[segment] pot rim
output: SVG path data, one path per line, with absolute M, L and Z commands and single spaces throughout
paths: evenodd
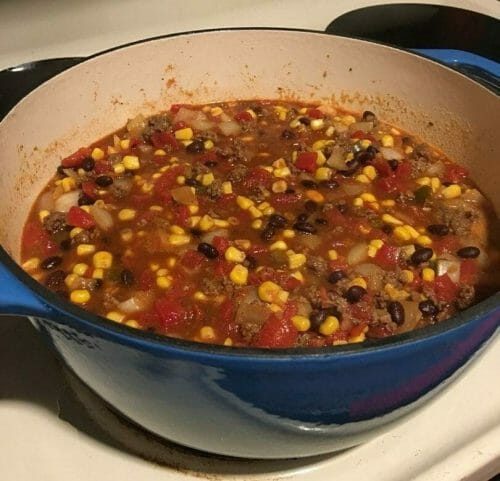
M 116 338 L 123 342 L 165 353 L 173 350 L 181 353 L 220 358 L 227 358 L 257 361 L 302 361 L 322 359 L 343 358 L 368 354 L 379 354 L 417 344 L 451 333 L 477 318 L 494 314 L 495 310 L 500 310 L 500 291 L 466 310 L 446 320 L 430 326 L 381 339 L 372 339 L 359 343 L 317 348 L 294 348 L 278 349 L 237 347 L 218 345 L 185 340 L 152 333 L 126 326 L 97 315 L 63 299 L 35 280 L 20 267 L 0 244 L 0 262 L 24 285 L 38 297 L 47 303 L 55 312 L 47 310 L 47 319 L 57 322 L 57 316 L 66 315 L 93 330 L 98 330 L 101 334 Z M 134 41 L 109 48 L 91 55 L 42 83 L 42 85 L 65 72 L 97 57 L 136 45 L 174 37 L 221 32 L 260 31 L 305 33 L 328 37 L 347 39 L 363 43 L 375 44 L 385 48 L 396 50 L 438 65 L 492 93 L 490 89 L 442 63 L 423 55 L 389 44 L 360 38 L 334 35 L 319 30 L 281 27 L 224 27 L 171 33 Z M 6 114 L 5 119 L 16 107 L 18 103 Z M 37 87 L 27 95 L 36 91 Z

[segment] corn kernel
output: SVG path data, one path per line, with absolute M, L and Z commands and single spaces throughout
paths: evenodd
M 370 245 L 374 246 L 375 248 L 380 249 L 384 244 L 383 240 L 381 239 L 373 239 L 370 241 Z
M 212 341 L 216 339 L 216 337 L 214 329 L 210 326 L 204 326 L 200 329 L 199 334 L 201 339 L 205 341 Z
M 226 228 L 230 226 L 230 222 L 228 220 L 220 219 L 213 219 L 213 220 L 215 227 Z
M 125 209 L 120 210 L 118 214 L 118 219 L 121 221 L 129 221 L 134 219 L 136 215 L 136 210 L 132 209 L 125 208 Z
M 127 155 L 123 157 L 122 162 L 124 166 L 127 170 L 136 170 L 140 169 L 140 165 L 139 158 L 136 156 L 131 155 Z
M 186 127 L 175 131 L 174 135 L 177 140 L 191 140 L 193 137 L 193 131 L 190 127 Z
M 204 141 L 204 149 L 207 150 L 211 150 L 214 146 L 214 142 L 212 140 L 208 139 Z
M 324 202 L 325 199 L 323 195 L 319 192 L 315 190 L 306 190 L 306 192 L 305 193 L 307 198 L 317 203 L 321 203 Z
M 321 119 L 312 119 L 310 123 L 310 128 L 315 131 L 317 130 L 321 130 L 324 126 L 324 119 L 320 118 Z
M 115 322 L 121 323 L 124 320 L 125 316 L 125 315 L 119 312 L 115 311 L 111 311 L 106 314 L 106 318 Z
M 186 181 L 186 177 L 184 176 L 177 176 L 176 180 L 177 184 L 182 185 L 184 185 Z
M 91 244 L 79 244 L 77 247 L 77 255 L 80 256 L 84 256 L 92 254 L 95 252 L 95 246 Z
M 72 270 L 75 274 L 80 276 L 84 276 L 87 271 L 89 266 L 87 264 L 83 263 L 77 263 L 73 268 Z
M 215 117 L 221 115 L 223 113 L 223 109 L 221 107 L 217 106 L 216 107 L 212 107 L 210 110 L 211 115 Z
M 61 180 L 61 185 L 65 193 L 75 189 L 76 187 L 76 183 L 74 178 L 70 177 L 65 177 L 65 178 Z
M 93 264 L 95 268 L 109 269 L 112 265 L 113 261 L 113 256 L 110 252 L 104 251 L 97 251 L 93 256 Z
M 376 202 L 377 199 L 376 198 L 373 194 L 367 192 L 360 194 L 361 199 L 365 202 Z
M 338 253 L 335 249 L 332 249 L 328 250 L 328 258 L 331 260 L 337 260 L 338 258 Z
M 118 153 L 118 151 L 115 147 L 111 146 L 107 146 L 107 154 L 109 155 Z
M 287 250 L 288 248 L 287 244 L 283 241 L 281 240 L 279 240 L 270 245 L 270 249 L 271 251 L 276 250 Z
M 157 149 L 156 151 L 155 149 L 154 155 L 157 156 L 166 156 L 166 151 L 162 149 Z
M 340 323 L 337 317 L 335 316 L 328 316 L 321 324 L 319 328 L 319 332 L 323 335 L 325 336 L 329 336 L 336 332 L 340 327 Z
M 369 257 L 374 258 L 377 254 L 378 249 L 375 247 L 371 245 L 369 245 L 367 251 L 368 258 Z
M 275 283 L 271 281 L 264 281 L 258 288 L 258 295 L 261 300 L 269 303 L 276 302 L 277 299 L 281 290 L 281 287 Z
M 169 257 L 167 261 L 167 265 L 169 268 L 173 268 L 176 264 L 177 263 L 177 259 L 174 257 Z
M 422 279 L 427 282 L 433 282 L 435 278 L 435 272 L 433 269 L 426 267 L 422 270 Z
M 152 271 L 156 272 L 160 268 L 159 264 L 155 263 L 150 263 L 149 266 Z
M 233 344 L 233 343 L 232 339 L 228 337 L 224 341 L 224 346 L 232 346 Z
M 395 301 L 399 301 L 407 299 L 410 295 L 406 290 L 402 289 L 398 289 L 391 284 L 389 283 L 384 286 L 384 290 L 391 300 Z
M 93 160 L 97 161 L 103 159 L 104 155 L 104 151 L 102 149 L 98 148 L 94 148 L 92 151 L 91 156 Z
M 431 179 L 431 183 L 430 183 L 432 190 L 434 193 L 438 191 L 438 190 L 441 186 L 441 182 L 439 178 L 437 177 L 432 177 Z
M 40 210 L 38 214 L 40 222 L 44 222 L 42 221 L 51 213 L 47 210 Z
M 229 246 L 226 250 L 224 255 L 225 255 L 226 260 L 232 262 L 240 263 L 244 261 L 246 256 L 244 252 L 238 249 L 233 246 Z
M 279 181 L 275 181 L 272 185 L 272 192 L 277 193 L 282 193 L 286 191 L 288 187 L 287 182 L 283 180 L 277 180 Z
M 364 278 L 360 277 L 355 277 L 349 284 L 349 286 L 358 286 L 364 288 L 362 289 L 367 289 L 367 284 Z
M 412 148 L 414 147 L 408 146 L 404 149 L 405 154 L 409 155 L 409 154 L 413 153 L 414 149 Z
M 304 282 L 304 278 L 303 274 L 299 271 L 296 271 L 291 274 L 291 277 L 293 277 L 301 282 Z
M 160 268 L 156 271 L 156 275 L 157 277 L 162 276 L 167 276 L 168 274 L 168 269 L 164 268 Z
M 188 205 L 188 209 L 190 214 L 195 214 L 199 211 L 199 207 L 198 205 L 190 204 L 192 205 Z
M 395 202 L 393 199 L 386 199 L 381 201 L 381 205 L 385 207 L 394 207 L 396 203 Z
M 354 116 L 350 115 L 344 115 L 341 119 L 342 123 L 348 126 L 356 122 L 356 118 Z
M 32 271 L 38 268 L 38 267 L 40 263 L 40 259 L 36 257 L 33 257 L 24 262 L 22 266 L 25 271 Z
M 194 299 L 200 301 L 207 301 L 208 299 L 208 297 L 201 291 L 196 291 L 193 296 Z
M 232 184 L 230 181 L 226 181 L 222 183 L 222 192 L 225 194 L 231 194 L 233 193 Z
M 137 329 L 140 328 L 140 324 L 135 320 L 132 319 L 128 320 L 125 323 L 126 326 Z
M 94 269 L 92 274 L 92 278 L 97 279 L 103 279 L 104 277 L 104 270 L 100 268 L 96 269 Z
M 421 235 L 416 238 L 416 243 L 422 246 L 428 246 L 432 244 L 432 240 L 429 236 L 425 235 Z
M 176 246 L 181 246 L 190 243 L 191 239 L 189 235 L 177 234 L 172 234 L 168 236 L 168 241 L 171 245 Z
M 294 230 L 290 229 L 285 229 L 282 234 L 284 238 L 291 239 L 289 238 L 294 238 L 296 234 Z
M 386 134 L 382 136 L 381 142 L 384 147 L 394 147 L 394 139 L 392 135 Z
M 204 174 L 202 177 L 202 184 L 203 186 L 207 186 L 211 185 L 214 181 L 215 179 L 214 174 L 210 172 L 211 173 Z
M 370 180 L 374 180 L 377 176 L 377 172 L 375 168 L 371 165 L 367 165 L 369 166 L 365 166 L 362 171 L 364 175 L 368 177 Z
M 442 194 L 445 199 L 451 199 L 459 197 L 461 194 L 461 189 L 459 185 L 455 184 L 451 184 L 442 190 Z
M 430 177 L 423 177 L 416 179 L 415 183 L 416 182 L 419 185 L 425 186 L 429 186 L 431 185 L 431 181 Z
M 258 229 L 262 228 L 263 223 L 261 219 L 256 219 L 251 223 L 251 227 L 254 229 Z
M 172 281 L 170 277 L 166 276 L 158 276 L 156 279 L 156 283 L 159 288 L 163 289 L 167 289 L 171 287 L 172 283 Z
M 301 267 L 305 264 L 307 259 L 305 255 L 301 253 L 297 253 L 295 254 L 291 254 L 288 258 L 288 265 L 290 269 L 297 269 Z
M 320 181 L 325 180 L 329 180 L 331 177 L 333 172 L 331 168 L 327 167 L 320 167 L 316 170 L 315 174 L 315 178 Z
M 248 277 L 248 269 L 240 264 L 238 264 L 234 266 L 229 275 L 230 278 L 233 283 L 239 285 L 244 285 L 247 283 Z
M 70 238 L 73 238 L 77 236 L 77 235 L 83 231 L 83 229 L 79 227 L 74 227 L 70 232 Z
M 394 225 L 404 225 L 402 224 L 404 223 L 395 217 L 389 214 L 383 214 L 382 217 L 382 221 L 387 224 Z
M 248 210 L 250 207 L 254 205 L 254 202 L 250 199 L 246 197 L 242 196 L 237 196 L 237 197 L 236 201 L 239 207 L 244 210 Z
M 357 197 L 353 199 L 353 205 L 356 207 L 362 207 L 364 205 L 364 201 L 359 197 Z
M 291 175 L 291 171 L 290 171 L 289 167 L 281 167 L 283 168 L 278 168 L 273 170 L 273 174 L 275 177 L 282 178 L 287 177 Z
M 407 241 L 411 240 L 412 236 L 411 235 L 405 227 L 399 225 L 394 229 L 393 233 L 397 239 L 401 240 L 402 241 Z
M 212 218 L 208 215 L 204 215 L 201 219 L 198 225 L 199 228 L 203 231 L 207 231 L 211 229 L 214 225 L 214 222 Z
M 325 134 L 327 137 L 331 137 L 334 134 L 335 130 L 334 126 L 330 126 L 326 129 Z
M 125 172 L 125 168 L 123 164 L 122 163 L 118 163 L 114 165 L 113 166 L 113 171 L 117 174 L 121 174 Z
M 359 141 L 359 145 L 362 146 L 360 147 L 366 150 L 372 143 L 369 139 L 363 139 Z
M 186 233 L 184 229 L 181 227 L 177 225 L 174 225 L 170 226 L 170 232 L 173 234 L 177 234 L 181 235 Z
M 364 331 L 356 336 L 353 336 L 349 338 L 349 343 L 357 343 L 365 341 L 366 337 L 366 335 Z
M 126 150 L 130 148 L 130 139 L 122 139 L 120 142 L 120 147 L 122 150 Z
M 409 233 L 410 234 L 412 239 L 417 239 L 420 235 L 420 234 L 416 229 L 409 225 L 404 225 L 404 227 Z
M 73 291 L 72 291 L 70 295 L 70 298 L 71 302 L 78 304 L 83 304 L 87 303 L 90 299 L 90 293 L 88 290 L 84 289 L 77 289 Z
M 414 275 L 412 271 L 407 269 L 403 270 L 402 269 L 400 277 L 401 281 L 405 283 L 409 283 L 413 282 L 414 279 Z
M 360 174 L 355 177 L 355 179 L 356 181 L 364 184 L 368 184 L 372 181 L 364 174 Z
M 129 242 L 133 237 L 133 233 L 131 229 L 124 229 L 120 231 L 120 237 L 123 242 Z
M 298 315 L 296 315 L 291 318 L 292 323 L 296 329 L 300 332 L 304 332 L 308 331 L 311 325 L 311 324 L 308 318 L 304 316 Z

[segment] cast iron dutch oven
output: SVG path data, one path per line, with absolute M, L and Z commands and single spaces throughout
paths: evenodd
M 0 312 L 30 316 L 33 323 L 77 376 L 120 413 L 153 433 L 186 446 L 223 455 L 259 458 L 282 458 L 308 456 L 337 450 L 366 441 L 433 395 L 455 375 L 498 330 L 500 318 L 500 293 L 441 324 L 376 342 L 311 350 L 263 350 L 213 346 L 155 336 L 98 317 L 62 300 L 32 279 L 18 267 L 21 230 L 30 206 L 63 157 L 117 129 L 138 113 L 151 114 L 176 103 L 203 103 L 230 99 L 285 98 L 331 101 L 347 109 L 375 111 L 379 117 L 420 136 L 470 168 L 474 179 L 500 211 L 499 126 L 500 99 L 492 92 L 455 71 L 420 56 L 375 43 L 305 31 L 242 29 L 180 34 L 141 42 L 96 55 L 47 81 L 17 104 L 0 124 L 1 177 L 0 232 Z

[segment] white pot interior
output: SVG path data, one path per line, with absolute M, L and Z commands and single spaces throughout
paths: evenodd
M 147 115 L 166 109 L 173 103 L 203 103 L 233 99 L 266 98 L 296 98 L 308 101 L 327 101 L 351 110 L 371 109 L 382 119 L 421 137 L 441 149 L 455 160 L 470 167 L 474 180 L 500 211 L 500 199 L 495 186 L 500 180 L 500 171 L 494 164 L 500 157 L 499 128 L 500 99 L 492 93 L 464 77 L 434 63 L 399 50 L 357 40 L 304 32 L 257 30 L 218 31 L 178 36 L 145 42 L 100 55 L 57 76 L 34 91 L 15 107 L 0 124 L 0 147 L 2 167 L 0 186 L 3 196 L 0 212 L 0 243 L 18 261 L 22 226 L 35 197 L 54 172 L 61 158 L 123 126 L 128 119 L 141 112 Z

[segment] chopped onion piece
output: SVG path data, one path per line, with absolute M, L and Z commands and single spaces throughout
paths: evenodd
M 460 262 L 454 258 L 450 259 L 444 258 L 439 258 L 436 263 L 436 272 L 437 276 L 441 276 L 447 274 L 454 283 L 458 284 L 460 277 Z
M 351 266 L 359 264 L 367 260 L 368 256 L 368 245 L 363 242 L 356 244 L 352 247 L 347 255 L 347 263 Z
M 403 155 L 398 151 L 393 148 L 385 147 L 380 147 L 379 150 L 384 158 L 384 159 L 389 160 L 398 160 L 398 161 L 403 159 Z
M 351 196 L 355 195 L 356 196 L 362 193 L 367 191 L 367 188 L 365 184 L 359 183 L 360 182 L 352 183 L 347 182 L 343 184 L 342 184 L 341 188 L 347 195 Z
M 197 110 L 192 110 L 185 107 L 181 107 L 177 113 L 174 118 L 174 122 L 184 122 L 189 125 L 196 129 L 201 131 L 208 130 L 214 127 L 214 122 L 210 121 L 207 117 L 204 112 Z
M 398 328 L 399 333 L 410 331 L 416 328 L 422 316 L 422 314 L 418 307 L 418 303 L 414 301 L 401 300 L 401 303 L 404 309 L 405 315 L 405 320 L 403 325 Z
M 141 113 L 135 117 L 127 122 L 127 127 L 126 125 L 127 130 L 131 135 L 131 136 L 135 138 L 139 138 L 146 127 L 147 123 L 145 118 Z
M 218 126 L 222 133 L 226 136 L 232 136 L 236 135 L 240 133 L 241 129 L 240 125 L 235 121 L 231 120 L 230 120 L 226 122 L 221 122 Z
M 153 299 L 152 294 L 144 291 L 137 291 L 133 296 L 126 300 L 118 304 L 118 309 L 124 313 L 129 314 L 144 310 L 149 308 L 151 304 Z
M 343 148 L 339 146 L 334 146 L 331 154 L 327 161 L 328 165 L 338 170 L 347 170 L 348 168 L 345 161 L 345 152 Z
M 38 204 L 38 210 L 46 210 L 50 211 L 54 210 L 54 202 L 53 193 L 51 192 L 47 192 L 43 194 L 39 197 Z
M 181 187 L 175 188 L 170 191 L 174 200 L 179 203 L 185 205 L 198 204 L 196 196 L 191 187 L 187 186 L 183 186 Z
M 374 264 L 370 263 L 364 263 L 357 265 L 354 269 L 354 271 L 359 274 L 367 280 L 368 287 L 373 290 L 378 291 L 382 288 L 382 282 L 383 276 L 385 272 L 382 268 Z
M 55 200 L 54 207 L 56 211 L 63 212 L 68 212 L 72 206 L 78 206 L 78 201 L 81 191 L 79 190 L 74 190 L 63 194 Z
M 354 132 L 359 131 L 366 133 L 370 132 L 373 128 L 373 122 L 369 121 L 365 122 L 356 122 L 350 125 L 349 127 L 350 131 Z
M 217 236 L 226 238 L 230 235 L 227 229 L 217 229 L 212 231 L 211 231 L 204 234 L 201 238 L 202 241 L 208 243 L 212 243 L 213 239 Z
M 440 177 L 444 172 L 445 167 L 443 162 L 439 161 L 437 161 L 430 164 L 426 171 L 426 175 L 431 176 L 435 176 Z
M 101 207 L 94 205 L 90 206 L 90 213 L 94 219 L 98 227 L 103 230 L 106 231 L 110 230 L 113 227 L 114 223 L 112 216 L 109 212 Z

